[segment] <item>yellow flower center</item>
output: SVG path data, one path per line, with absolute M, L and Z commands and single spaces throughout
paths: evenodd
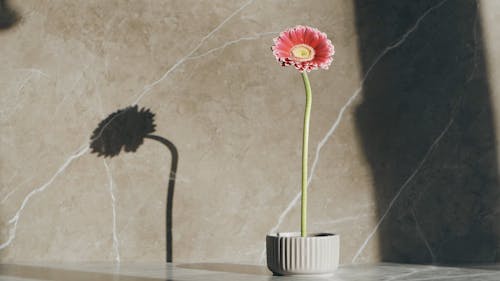
M 310 46 L 305 44 L 300 44 L 293 47 L 290 52 L 294 59 L 301 62 L 309 61 L 313 59 L 315 54 L 315 53 L 314 49 Z

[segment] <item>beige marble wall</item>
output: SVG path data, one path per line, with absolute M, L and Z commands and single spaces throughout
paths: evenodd
M 301 136 L 304 101 L 302 81 L 296 71 L 279 67 L 270 51 L 273 37 L 281 30 L 300 23 L 315 26 L 330 36 L 337 50 L 331 70 L 314 72 L 310 75 L 314 94 L 310 141 L 312 176 L 309 199 L 309 231 L 330 231 L 342 235 L 342 263 L 379 261 L 378 223 L 383 216 L 375 199 L 372 168 L 364 153 L 354 113 L 360 103 L 365 74 L 372 70 L 360 63 L 355 2 L 342 0 L 280 1 L 257 0 L 167 1 L 154 0 L 128 1 L 9 1 L 22 18 L 15 26 L 0 32 L 0 142 L 0 261 L 163 261 L 165 253 L 165 196 L 171 155 L 165 147 L 148 139 L 135 153 L 122 153 L 116 157 L 105 159 L 89 153 L 89 138 L 96 125 L 110 113 L 133 104 L 149 108 L 156 114 L 157 133 L 173 142 L 180 151 L 173 210 L 174 262 L 228 262 L 258 264 L 264 262 L 265 234 L 271 231 L 299 231 L 299 205 Z M 394 33 L 394 38 L 377 46 L 373 65 L 377 65 L 412 38 L 419 28 L 443 3 L 429 3 L 409 19 L 405 28 Z M 420 167 L 417 162 L 407 175 Z

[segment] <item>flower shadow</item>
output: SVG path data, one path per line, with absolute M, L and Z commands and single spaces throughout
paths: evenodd
M 166 227 L 166 262 L 172 262 L 173 252 L 172 232 L 173 200 L 178 161 L 179 156 L 176 146 L 169 140 L 163 137 L 151 133 L 155 133 L 154 114 L 148 109 L 144 108 L 140 109 L 135 105 L 117 111 L 111 114 L 101 121 L 91 136 L 90 143 L 91 152 L 97 154 L 97 156 L 109 157 L 111 158 L 118 155 L 121 151 L 128 152 L 136 152 L 139 147 L 144 143 L 144 139 L 149 139 L 154 140 L 166 146 L 169 150 L 171 154 L 171 158 L 169 178 L 167 190 L 165 223 Z

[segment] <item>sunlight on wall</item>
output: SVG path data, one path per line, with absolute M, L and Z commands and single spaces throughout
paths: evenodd
M 500 110 L 500 54 L 498 50 L 500 50 L 500 1 L 483 0 L 479 2 L 481 17 L 481 21 L 484 37 L 486 60 L 486 64 L 489 82 L 491 89 L 491 98 L 493 103 L 494 113 L 494 121 L 497 128 L 500 123 L 500 113 L 497 111 Z M 496 130 L 497 147 L 498 147 L 500 138 L 500 130 Z M 497 159 L 500 159 L 500 151 L 497 157 Z

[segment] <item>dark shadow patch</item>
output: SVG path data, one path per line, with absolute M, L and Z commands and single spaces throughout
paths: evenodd
M 12 27 L 20 21 L 20 17 L 18 13 L 10 6 L 8 1 L 6 0 L 0 0 L 0 31 L 11 28 Z
M 113 157 L 119 154 L 122 149 L 126 152 L 135 152 L 139 146 L 143 144 L 145 137 L 149 134 L 155 132 L 154 115 L 149 109 L 143 108 L 139 110 L 137 105 L 119 110 L 111 114 L 99 123 L 98 127 L 92 133 L 90 146 L 93 153 L 97 153 L 98 156 Z
M 259 275 L 272 276 L 272 274 L 267 268 L 263 266 L 251 265 L 240 264 L 222 263 L 192 263 L 188 264 L 177 264 L 176 266 L 180 268 L 202 270 L 220 272 L 234 273 L 255 275 Z
M 359 138 L 373 175 L 379 218 L 386 216 L 378 231 L 380 239 L 380 253 L 383 261 L 405 263 L 461 264 L 499 261 L 499 246 L 500 230 L 497 222 L 500 218 L 498 171 L 495 131 L 481 32 L 481 21 L 476 1 L 445 1 L 355 0 L 355 8 L 360 57 L 364 73 L 370 71 L 363 86 L 363 101 L 356 111 L 356 122 Z M 388 46 L 393 46 L 372 68 L 374 61 Z
M 101 281 L 115 280 L 126 281 L 175 281 L 174 279 L 166 278 L 160 278 L 144 277 L 132 276 L 108 273 L 89 272 L 72 270 L 60 269 L 36 266 L 31 266 L 8 264 L 0 264 L 0 275 L 20 278 L 34 280 L 69 281 L 67 280 L 76 281 L 86 281 L 90 280 Z

